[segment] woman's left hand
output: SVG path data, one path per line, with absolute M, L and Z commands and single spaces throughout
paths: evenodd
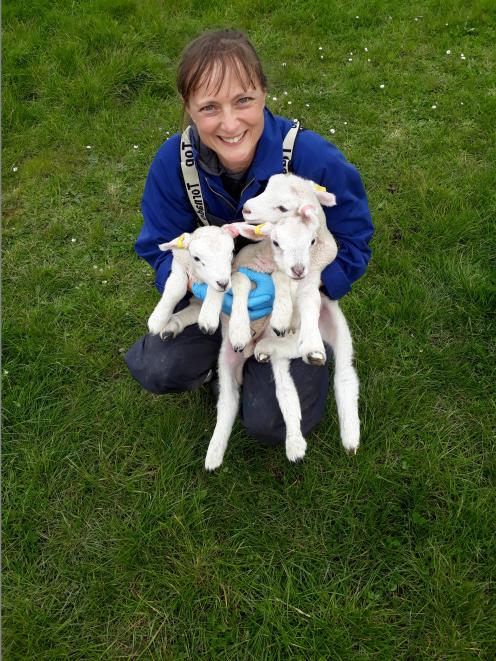
M 268 274 L 256 272 L 243 267 L 238 270 L 247 276 L 256 286 L 250 293 L 248 299 L 248 307 L 249 317 L 252 321 L 269 315 L 272 311 L 275 291 L 272 277 Z M 191 289 L 195 297 L 203 301 L 205 298 L 207 290 L 207 285 L 203 283 L 193 283 Z M 222 310 L 225 314 L 230 315 L 232 310 L 232 288 L 224 296 Z

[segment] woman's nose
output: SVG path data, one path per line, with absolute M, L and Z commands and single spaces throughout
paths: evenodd
M 225 111 L 223 115 L 222 122 L 222 126 L 225 132 L 229 134 L 231 138 L 235 136 L 236 131 L 239 127 L 239 122 L 235 115 L 232 111 Z

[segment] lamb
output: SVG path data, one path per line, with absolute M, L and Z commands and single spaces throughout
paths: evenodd
M 233 258 L 234 244 L 233 238 L 225 229 L 214 226 L 198 227 L 193 233 L 184 233 L 173 240 L 159 245 L 161 250 L 172 250 L 173 258 L 171 272 L 167 280 L 162 297 L 149 318 L 148 325 L 150 333 L 161 335 L 163 339 L 174 337 L 183 330 L 185 326 L 198 322 L 200 328 L 204 333 L 213 334 L 218 328 L 224 293 L 231 287 L 231 267 Z M 186 294 L 189 281 L 205 282 L 208 286 L 205 300 L 202 304 L 193 298 L 187 308 L 173 315 L 174 307 Z
M 358 382 L 352 363 L 352 344 L 347 323 L 336 302 L 331 302 L 318 292 L 321 270 L 336 257 L 337 247 L 327 228 L 319 200 L 331 206 L 336 203 L 333 194 L 316 195 L 311 188 L 312 184 L 294 176 L 276 175 L 269 180 L 268 189 L 274 193 L 273 179 L 283 177 L 282 181 L 276 180 L 275 191 L 290 178 L 293 185 L 286 193 L 285 205 L 279 204 L 279 212 L 270 215 L 272 222 L 253 228 L 244 223 L 232 223 L 228 229 L 253 239 L 271 235 L 263 244 L 247 246 L 235 257 L 234 268 L 245 266 L 272 273 L 276 286 L 276 298 L 270 324 L 278 337 L 272 337 L 266 319 L 252 325 L 251 333 L 247 310 L 247 300 L 251 283 L 242 273 L 232 275 L 233 306 L 229 328 L 223 315 L 223 340 L 219 356 L 219 379 L 220 387 L 217 423 L 208 448 L 205 464 L 206 470 L 213 470 L 221 465 L 239 403 L 239 388 L 244 361 L 253 353 L 261 362 L 272 361 L 277 397 L 286 425 L 286 455 L 291 462 L 304 457 L 307 445 L 300 428 L 301 412 L 298 394 L 289 373 L 289 359 L 300 357 L 312 364 L 324 364 L 325 351 L 321 336 L 334 348 L 336 365 L 335 384 L 342 443 L 346 450 L 355 453 L 359 445 Z M 298 337 L 287 335 L 291 325 L 301 328 Z M 246 218 L 251 218 L 252 208 L 245 205 Z M 292 296 L 296 299 L 297 309 L 293 310 L 291 303 Z M 268 217 L 252 214 L 260 222 Z M 319 331 L 319 314 L 322 322 Z

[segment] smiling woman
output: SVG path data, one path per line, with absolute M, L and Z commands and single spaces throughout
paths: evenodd
M 337 206 L 325 210 L 327 225 L 338 241 L 338 257 L 322 272 L 323 292 L 332 299 L 339 299 L 351 289 L 351 284 L 365 272 L 370 255 L 369 244 L 373 231 L 365 193 L 358 173 L 334 146 L 312 131 L 298 130 L 293 121 L 272 115 L 265 105 L 267 80 L 256 52 L 245 35 L 235 30 L 221 30 L 203 34 L 188 45 L 184 51 L 178 68 L 177 85 L 189 123 L 184 133 L 173 136 L 161 146 L 149 172 L 142 201 L 144 223 L 135 250 L 155 268 L 157 288 L 162 291 L 171 271 L 172 253 L 159 251 L 159 244 L 166 243 L 185 232 L 192 232 L 198 223 L 220 225 L 242 219 L 243 204 L 264 191 L 270 176 L 289 170 L 328 189 L 336 195 Z M 204 337 L 195 323 L 174 339 L 165 341 L 158 335 L 146 335 L 133 345 L 126 355 L 126 361 L 133 376 L 146 388 L 158 394 L 194 389 L 211 379 L 214 373 L 221 341 L 220 332 Z M 244 365 L 242 400 L 242 420 L 249 434 L 258 440 L 272 444 L 285 442 L 285 426 L 277 401 L 271 368 L 251 358 Z M 302 415 L 301 428 L 305 436 L 324 415 L 328 381 L 327 366 L 315 367 L 298 359 L 292 361 L 291 371 L 301 402 Z M 255 285 L 247 302 L 251 320 L 266 316 L 272 311 L 274 288 L 269 274 L 250 274 Z

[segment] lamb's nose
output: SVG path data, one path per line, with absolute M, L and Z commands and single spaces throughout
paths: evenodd
M 305 271 L 305 267 L 304 266 L 300 264 L 297 264 L 291 268 L 292 271 L 296 277 L 300 278 L 304 272 Z
M 223 280 L 221 281 L 216 281 L 217 285 L 219 286 L 220 290 L 224 291 L 227 289 L 229 282 L 228 280 Z

